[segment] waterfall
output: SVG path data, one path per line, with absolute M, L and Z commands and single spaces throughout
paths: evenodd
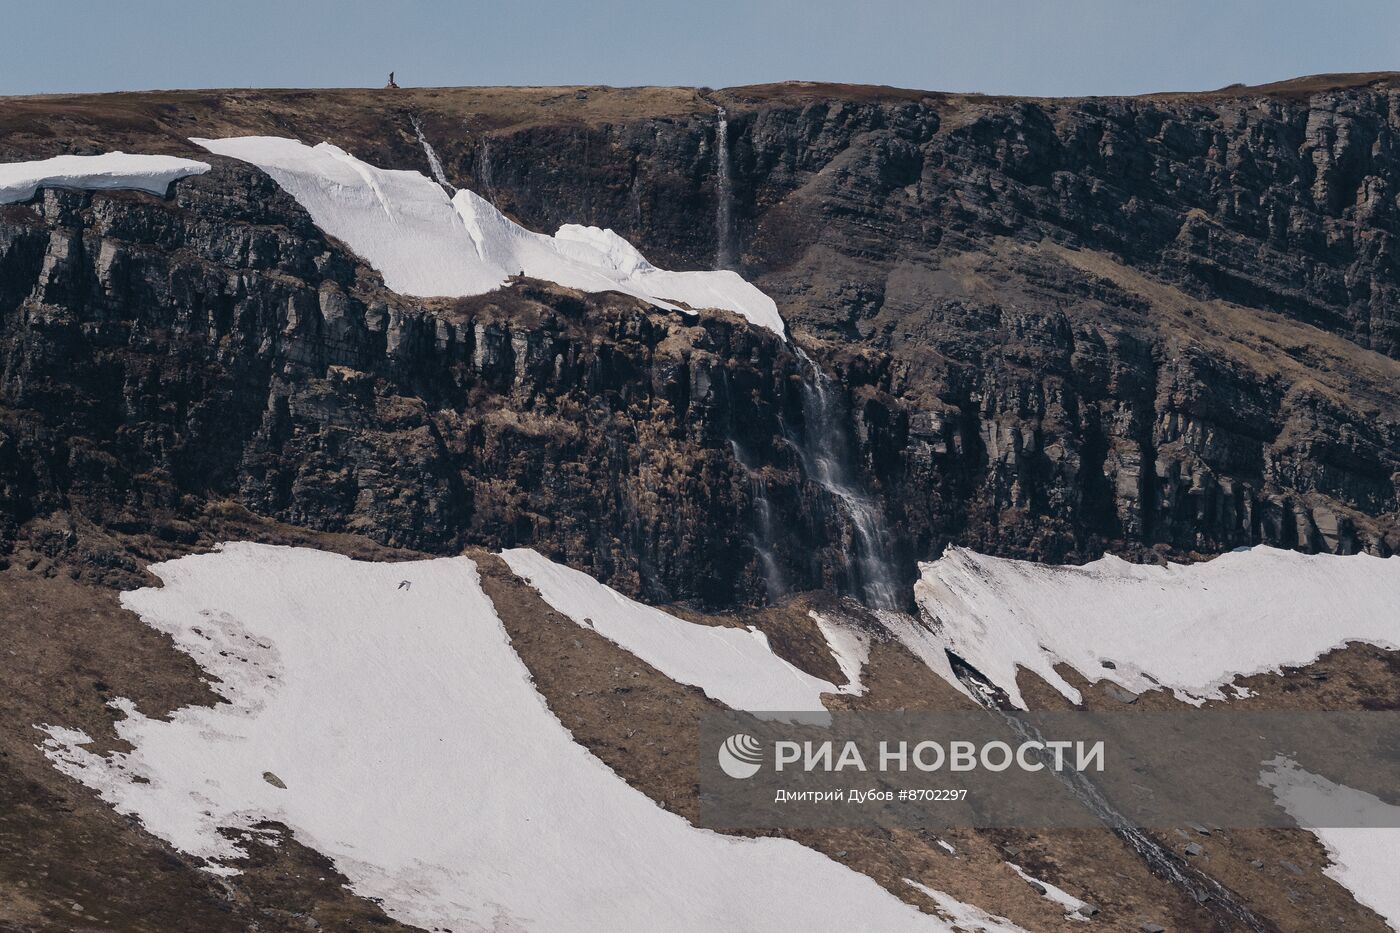
M 805 427 L 802 439 L 788 438 L 802 460 L 806 473 L 826 492 L 851 529 L 854 554 L 845 555 L 850 590 L 874 609 L 903 609 L 890 538 L 883 525 L 879 508 L 858 484 L 847 437 L 847 412 L 840 394 L 832 391 L 828 377 L 795 343 L 789 343 L 801 364 L 803 381 L 802 402 Z M 727 111 L 718 106 L 715 136 L 716 183 L 716 269 L 729 269 L 734 265 L 733 196 L 732 166 Z M 783 595 L 788 590 L 774 552 L 773 514 L 765 479 L 745 464 L 751 476 L 751 493 L 757 526 L 753 544 L 761 562 L 770 599 Z M 745 463 L 736 443 L 736 458 Z
M 757 476 L 753 481 L 753 498 L 758 520 L 758 534 L 755 545 L 762 566 L 766 587 L 770 601 L 776 601 L 788 592 L 787 582 L 777 561 L 773 547 L 774 537 L 772 506 L 768 497 L 767 480 Z
M 492 195 L 493 186 L 491 156 L 488 136 L 483 135 L 481 139 L 479 160 L 477 176 L 480 183 L 482 196 L 489 200 L 493 200 Z
M 715 148 L 717 187 L 717 203 L 715 220 L 716 232 L 716 269 L 729 269 L 733 263 L 732 236 L 732 185 L 726 109 L 719 107 Z
M 853 532 L 855 555 L 848 555 L 847 565 L 852 591 L 858 593 L 866 604 L 877 609 L 897 609 L 903 606 L 894 565 L 893 548 L 876 504 L 856 483 L 846 430 L 847 413 L 839 394 L 832 391 L 829 379 L 817 364 L 794 342 L 792 347 L 801 364 L 803 383 L 804 440 L 795 445 L 808 473 L 831 497 L 848 519 Z
M 447 179 L 441 163 L 435 151 L 423 132 L 418 117 L 411 117 L 411 123 L 418 140 L 426 156 L 431 173 L 435 180 L 450 192 L 455 194 L 456 189 Z
M 751 543 L 759 559 L 769 600 L 774 603 L 788 592 L 787 581 L 776 558 L 775 547 L 776 538 L 774 525 L 772 504 L 769 498 L 767 479 L 756 465 L 752 464 L 741 445 L 731 438 L 730 445 L 736 461 L 746 470 L 750 479 L 750 496 L 754 507 L 755 521 L 754 532 L 751 536 Z

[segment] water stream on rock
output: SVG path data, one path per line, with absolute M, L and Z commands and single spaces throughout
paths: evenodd
M 481 195 L 488 200 L 493 200 L 492 194 L 493 188 L 492 167 L 489 137 L 482 135 L 480 145 L 480 152 L 477 175 L 481 186 Z
M 801 441 L 789 438 L 801 457 L 807 472 L 830 496 L 849 520 L 853 533 L 854 555 L 846 555 L 852 593 L 858 593 L 865 604 L 876 609 L 898 609 L 904 606 L 894 568 L 893 548 L 877 505 L 858 485 L 846 430 L 848 413 L 839 392 L 832 392 L 829 376 L 794 342 L 792 347 L 801 365 L 803 379 L 802 388 L 805 429 Z
M 424 134 L 419 121 L 416 117 L 411 117 L 411 124 L 428 162 L 433 178 L 451 193 L 455 194 L 456 188 L 448 181 L 439 158 L 431 144 Z
M 1149 834 L 1118 811 L 1094 783 L 1081 772 L 1056 769 L 1054 773 L 1080 803 L 1139 856 L 1152 872 L 1185 891 L 1193 900 L 1225 921 L 1230 929 L 1245 929 L 1258 933 L 1271 933 L 1275 928 L 1251 912 L 1230 889 L 1184 862 L 1153 839 Z M 949 659 L 955 674 L 979 705 L 1002 719 L 1021 741 L 1045 743 L 1046 739 L 1037 728 L 1006 705 L 1005 697 L 973 668 L 950 652 Z
M 750 493 L 755 515 L 755 525 L 751 542 L 758 557 L 769 601 L 775 602 L 788 592 L 788 584 L 776 557 L 776 536 L 773 518 L 773 509 L 769 497 L 767 480 L 758 466 L 752 464 L 741 445 L 731 438 L 730 443 L 735 459 L 749 473 Z
M 716 148 L 717 187 L 716 226 L 716 269 L 729 269 L 733 263 L 732 234 L 732 186 L 727 117 L 725 109 L 721 107 L 717 109 Z

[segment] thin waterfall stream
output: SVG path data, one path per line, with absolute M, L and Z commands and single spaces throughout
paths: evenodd
M 851 588 L 869 607 L 877 609 L 901 609 L 906 601 L 900 599 L 898 580 L 894 567 L 894 550 L 877 504 L 859 485 L 847 435 L 848 412 L 840 393 L 832 391 L 830 377 L 794 342 L 792 347 L 799 361 L 802 374 L 803 413 L 805 426 L 803 440 L 794 443 L 809 476 L 829 494 L 849 521 L 853 533 L 854 555 L 847 555 L 847 566 L 851 576 Z
M 849 590 L 872 609 L 904 609 L 894 565 L 894 550 L 877 504 L 860 486 L 847 435 L 848 411 L 840 392 L 834 391 L 823 369 L 789 338 L 789 345 L 800 363 L 804 428 L 801 437 L 788 436 L 787 440 L 798 452 L 806 474 L 827 493 L 852 530 L 852 552 L 845 555 Z M 730 269 L 734 263 L 732 155 L 730 151 L 729 128 L 726 109 L 716 105 L 715 152 L 716 167 L 715 266 L 718 270 Z M 776 557 L 772 509 L 765 480 L 745 464 L 751 475 L 751 493 L 757 526 L 753 540 L 771 599 L 786 593 L 786 584 Z
M 738 441 L 731 438 L 730 445 L 736 461 L 742 466 L 749 475 L 750 495 L 754 510 L 755 524 L 751 542 L 758 557 L 769 600 L 775 602 L 788 592 L 788 585 L 776 555 L 776 534 L 772 504 L 768 493 L 768 482 L 760 466 L 754 464 Z
M 425 155 L 433 178 L 451 193 L 455 194 L 456 188 L 448 181 L 441 162 L 437 154 L 423 132 L 420 122 L 416 116 L 410 118 L 412 127 Z
M 1132 849 L 1154 873 L 1185 891 L 1194 901 L 1214 913 L 1232 929 L 1242 928 L 1258 933 L 1272 933 L 1276 928 L 1256 915 L 1243 904 L 1235 893 L 1217 881 L 1184 863 L 1116 809 L 1095 784 L 1079 771 L 1055 769 L 1054 774 L 1083 806 Z M 955 674 L 979 705 L 1002 720 L 1021 740 L 1044 743 L 1045 738 L 1036 727 L 1003 705 L 1003 699 L 974 668 L 950 653 L 949 659 Z
M 489 200 L 493 200 L 493 170 L 490 143 L 490 136 L 482 135 L 479 146 L 479 150 L 477 176 L 481 186 L 481 195 Z
M 719 270 L 728 269 L 733 265 L 734 259 L 732 241 L 732 196 L 731 158 L 729 148 L 727 112 L 720 106 L 717 110 L 716 143 L 716 164 L 717 200 L 715 221 L 716 233 L 716 251 L 715 268 Z

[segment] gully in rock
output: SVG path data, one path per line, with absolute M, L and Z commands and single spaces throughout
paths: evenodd
M 1245 905 L 1237 894 L 1215 879 L 1195 869 L 1160 844 L 1149 834 L 1118 811 L 1093 782 L 1081 772 L 1069 770 L 1054 770 L 1054 774 L 1083 806 L 1116 835 L 1158 876 L 1184 891 L 1230 929 L 1243 929 L 1258 933 L 1275 933 L 1277 925 L 1258 916 Z M 1044 743 L 1046 739 L 1033 724 L 1016 715 L 1003 693 L 965 661 L 949 651 L 948 658 L 953 671 L 975 701 L 986 710 L 1002 719 L 1020 740 Z

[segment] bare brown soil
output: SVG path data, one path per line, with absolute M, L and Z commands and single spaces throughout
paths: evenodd
M 10 151 L 29 157 L 121 147 L 196 157 L 205 151 L 187 141 L 190 136 L 280 135 L 297 137 L 311 143 L 327 139 L 372 160 L 393 158 L 384 143 L 404 135 L 407 115 L 417 116 L 425 127 L 481 133 L 547 124 L 588 126 L 648 117 L 662 118 L 712 110 L 693 89 L 663 87 L 619 88 L 581 87 L 516 87 L 368 89 L 236 89 L 0 97 L 0 158 Z
M 1154 833 L 1159 843 L 1234 891 L 1248 908 L 1274 922 L 1281 930 L 1302 933 L 1325 929 L 1372 930 L 1382 933 L 1389 928 L 1375 913 L 1357 903 L 1347 889 L 1322 873 L 1329 863 L 1325 849 L 1311 832 L 1297 829 L 1212 830 L 1209 837 L 1183 827 Z M 1340 711 L 1364 709 L 1400 709 L 1400 655 L 1367 645 L 1355 644 L 1328 653 L 1312 664 L 1238 679 L 1253 695 L 1246 698 L 1207 702 L 1207 708 L 1228 708 L 1238 711 Z M 1090 682 L 1073 669 L 1061 664 L 1056 671 L 1083 694 L 1082 709 L 1107 712 L 1170 711 L 1188 708 L 1164 689 L 1145 692 L 1129 705 L 1107 691 L 1108 681 Z M 1071 704 L 1037 675 L 1022 671 L 1017 683 L 1031 709 L 1071 709 Z M 1194 843 L 1204 850 L 1199 856 L 1188 855 L 1186 845 Z

